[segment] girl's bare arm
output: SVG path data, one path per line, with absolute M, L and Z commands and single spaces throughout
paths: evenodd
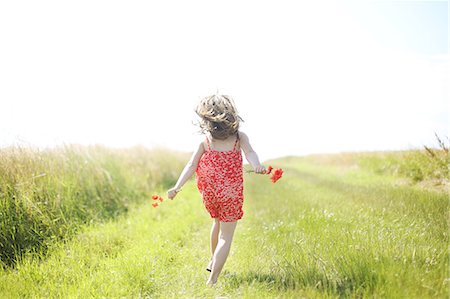
M 180 190 L 183 185 L 188 181 L 195 172 L 197 168 L 198 164 L 199 161 L 205 150 L 204 149 L 203 143 L 204 142 L 200 143 L 198 147 L 191 157 L 191 158 L 184 168 L 178 179 L 178 180 L 174 187 L 168 190 L 168 198 L 173 199 Z
M 241 149 L 243 149 L 245 156 L 247 160 L 253 168 L 256 173 L 266 173 L 266 169 L 260 162 L 257 153 L 255 152 L 250 144 L 248 136 L 244 133 L 243 132 L 239 132 Z

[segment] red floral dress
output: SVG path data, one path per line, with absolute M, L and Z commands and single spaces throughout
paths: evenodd
M 242 157 L 240 147 L 238 146 L 239 136 L 238 135 L 232 151 L 220 151 L 212 150 L 207 138 L 208 149 L 202 156 L 196 169 L 197 181 L 197 186 L 202 196 L 204 205 L 212 218 L 218 218 L 223 222 L 233 222 L 241 219 L 244 213 L 242 209 L 243 203 L 243 180 Z

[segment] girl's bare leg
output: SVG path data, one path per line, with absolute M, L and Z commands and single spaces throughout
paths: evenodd
M 237 222 L 220 222 L 220 230 L 218 243 L 213 256 L 212 271 L 208 280 L 206 284 L 215 284 L 227 258 L 230 250 L 231 244 L 236 226 Z
M 211 229 L 210 236 L 210 243 L 211 255 L 211 259 L 208 265 L 207 269 L 212 269 L 212 265 L 214 253 L 216 249 L 218 241 L 219 232 L 220 228 L 220 223 L 219 218 L 214 218 L 214 221 Z

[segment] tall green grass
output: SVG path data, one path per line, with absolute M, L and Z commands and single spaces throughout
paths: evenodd
M 352 167 L 361 169 L 372 172 L 379 175 L 385 175 L 408 179 L 410 180 L 412 184 L 425 181 L 432 181 L 436 185 L 444 185 L 449 183 L 450 179 L 450 156 L 447 149 L 434 149 L 429 148 L 421 150 L 421 149 L 397 151 L 365 152 L 352 152 L 329 155 L 324 154 L 310 155 L 308 158 L 315 163 L 326 166 L 340 166 L 346 168 Z
M 246 189 L 253 197 L 250 209 L 258 213 L 250 219 L 248 236 L 258 236 L 253 239 L 254 247 L 246 250 L 248 259 L 268 260 L 265 264 L 255 267 L 243 275 L 238 275 L 235 283 L 242 284 L 257 282 L 283 293 L 297 292 L 301 290 L 310 290 L 313 297 L 418 298 L 445 298 L 449 291 L 449 255 L 448 251 L 449 233 L 449 193 L 438 190 L 417 188 L 409 185 L 398 185 L 395 177 L 377 174 L 364 168 L 354 167 L 340 155 L 328 155 L 327 163 L 317 164 L 317 157 L 291 158 L 271 161 L 271 163 L 285 168 L 285 176 L 280 185 L 262 187 L 265 178 L 253 177 L 256 181 Z M 258 257 L 251 257 L 251 252 L 259 252 Z M 352 161 L 359 159 L 353 155 Z M 263 230 L 259 235 L 258 228 Z
M 158 186 L 168 186 L 173 184 L 183 166 L 187 156 L 183 154 L 161 150 L 150 150 L 140 147 L 124 150 L 93 146 L 86 147 L 73 145 L 52 149 L 40 150 L 32 148 L 22 148 L 16 147 L 0 149 L 0 257 L 2 266 L 13 266 L 23 254 L 30 251 L 44 253 L 50 244 L 73 235 L 82 224 L 94 223 L 115 217 L 127 211 L 130 205 L 147 197 Z
M 150 206 L 149 195 L 156 191 L 161 192 L 175 181 L 188 156 L 171 152 L 149 151 L 142 148 L 115 150 L 99 147 L 69 147 L 50 151 L 11 149 L 1 151 L 1 241 L 8 240 L 14 249 L 11 260 L 14 266 L 0 269 L 0 298 L 87 298 L 209 298 L 220 297 L 243 298 L 449 298 L 449 204 L 448 190 L 431 186 L 417 188 L 416 184 L 434 178 L 430 175 L 409 184 L 400 183 L 410 173 L 388 170 L 393 163 L 416 164 L 422 169 L 430 166 L 427 159 L 411 160 L 409 154 L 427 156 L 427 152 L 352 153 L 303 157 L 290 157 L 269 161 L 264 164 L 284 168 L 284 177 L 274 185 L 267 175 L 245 174 L 244 218 L 238 224 L 230 255 L 216 288 L 205 288 L 208 273 L 205 269 L 209 259 L 209 230 L 211 222 L 193 182 L 188 183 L 174 201 L 165 201 L 156 209 Z M 48 253 L 43 260 L 39 251 Z
M 369 156 L 361 155 L 358 160 L 359 165 L 380 174 L 388 174 L 405 177 L 410 179 L 414 182 L 418 182 L 426 180 L 437 180 L 437 183 L 447 181 L 449 180 L 449 173 L 450 157 L 448 153 L 442 150 L 434 150 L 429 152 L 425 150 L 414 150 L 373 154 Z
M 218 297 L 241 298 L 448 298 L 449 280 L 448 226 L 449 208 L 448 193 L 397 183 L 397 178 L 355 166 L 348 156 L 330 155 L 326 157 L 293 157 L 274 160 L 265 163 L 285 170 L 283 178 L 274 185 L 267 175 L 245 174 L 244 218 L 238 223 L 230 255 L 216 287 L 207 289 L 205 283 L 209 273 L 204 270 L 209 260 L 209 231 L 211 222 L 193 182 L 188 183 L 173 201 L 165 201 L 157 208 L 150 207 L 151 199 L 130 207 L 129 212 L 103 222 L 83 225 L 75 236 L 68 241 L 51 243 L 48 257 L 42 261 L 30 254 L 17 264 L 16 269 L 0 269 L 0 298 L 214 298 Z
M 415 182 L 427 180 L 433 180 L 435 185 L 444 184 L 448 184 L 450 179 L 450 165 L 449 144 L 450 140 L 446 136 L 446 141 L 441 138 L 435 132 L 435 135 L 438 146 L 434 147 L 424 145 L 422 150 L 418 149 L 414 150 L 393 152 L 388 152 L 359 156 L 358 161 L 360 165 L 380 174 L 388 174 L 406 177 Z

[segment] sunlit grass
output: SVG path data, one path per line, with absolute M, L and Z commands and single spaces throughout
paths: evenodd
M 85 147 L 73 145 L 55 149 L 43 150 L 28 148 L 12 148 L 0 149 L 0 265 L 11 266 L 25 251 L 45 251 L 49 244 L 74 234 L 80 225 L 91 222 L 95 223 L 118 215 L 127 211 L 130 206 L 150 193 L 157 186 L 168 186 L 173 183 L 183 166 L 186 155 L 160 150 L 149 150 L 138 147 L 126 150 L 110 149 L 99 146 Z
M 449 285 L 448 264 L 448 229 L 449 209 L 448 194 L 439 190 L 429 190 L 409 184 L 399 184 L 396 175 L 381 174 L 356 163 L 358 159 L 354 156 L 352 162 L 341 163 L 339 155 L 318 161 L 316 157 L 279 159 L 265 163 L 285 169 L 284 177 L 274 185 L 265 175 L 246 174 L 244 216 L 238 225 L 230 256 L 216 288 L 207 288 L 205 284 L 208 274 L 205 269 L 209 259 L 209 231 L 211 222 L 193 182 L 189 183 L 174 201 L 164 201 L 158 208 L 152 208 L 149 197 L 143 197 L 125 213 L 101 222 L 83 225 L 76 235 L 64 242 L 51 242 L 48 256 L 41 260 L 31 254 L 18 263 L 16 269 L 6 269 L 0 272 L 0 297 L 11 298 L 27 297 L 176 298 L 213 298 L 217 297 L 242 298 L 336 298 L 447 298 Z M 153 191 L 164 196 L 164 189 L 157 186 Z

